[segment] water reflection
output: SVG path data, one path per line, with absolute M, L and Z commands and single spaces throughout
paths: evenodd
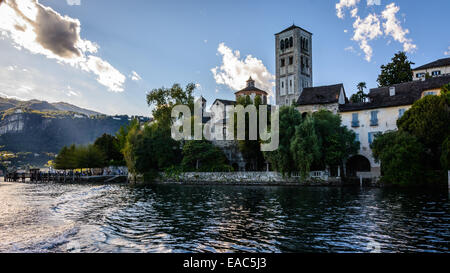
M 1 184 L 0 189 L 0 251 L 45 251 L 60 252 L 71 251 L 94 252 L 367 252 L 369 243 L 375 242 L 383 252 L 448 251 L 450 231 L 448 192 L 400 191 L 381 189 L 253 187 L 205 186 L 153 186 L 145 188 L 135 188 L 124 185 L 67 185 L 45 184 L 38 185 L 22 184 Z

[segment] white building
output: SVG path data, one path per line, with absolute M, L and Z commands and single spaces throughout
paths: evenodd
M 413 69 L 413 80 L 420 80 L 425 78 L 427 74 L 432 77 L 436 77 L 444 75 L 449 75 L 450 73 L 450 58 L 443 58 L 445 59 L 440 59 L 438 60 Z
M 339 113 L 341 115 L 343 124 L 355 132 L 357 139 L 361 144 L 359 154 L 350 158 L 346 164 L 346 173 L 350 176 L 355 176 L 357 172 L 369 172 L 376 176 L 380 176 L 380 164 L 374 160 L 370 146 L 378 135 L 390 131 L 398 130 L 397 120 L 402 117 L 405 112 L 411 108 L 416 101 L 428 95 L 439 95 L 441 86 L 450 83 L 450 75 L 448 75 L 421 81 L 415 81 L 394 85 L 390 87 L 386 87 L 371 89 L 369 95 L 369 102 L 365 103 L 348 103 L 340 106 Z

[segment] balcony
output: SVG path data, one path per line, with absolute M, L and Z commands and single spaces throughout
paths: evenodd
M 360 127 L 360 123 L 359 120 L 357 121 L 352 121 L 351 125 L 352 125 L 353 128 L 357 128 Z
M 371 119 L 370 124 L 370 126 L 378 126 L 379 124 L 378 119 Z

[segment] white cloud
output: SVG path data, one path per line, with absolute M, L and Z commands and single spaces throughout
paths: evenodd
M 343 50 L 354 53 L 356 52 L 353 46 L 349 46 L 347 47 Z
M 126 77 L 117 70 L 111 65 L 107 62 L 98 57 L 90 55 L 86 64 L 85 70 L 93 73 L 97 75 L 97 81 L 101 84 L 107 87 L 114 92 L 120 92 L 124 91 L 123 87 Z
M 381 0 L 367 0 L 367 4 L 368 6 L 377 5 L 381 5 Z
M 373 49 L 369 42 L 381 36 L 387 37 L 391 37 L 396 41 L 403 45 L 403 50 L 407 52 L 412 52 L 418 47 L 413 43 L 412 39 L 405 37 L 409 33 L 409 29 L 403 29 L 400 22 L 397 18 L 397 14 L 401 9 L 394 3 L 387 5 L 381 14 L 372 13 L 363 19 L 358 14 L 358 7 L 359 0 L 341 0 L 337 5 L 336 3 L 337 16 L 343 20 L 344 16 L 343 8 L 353 8 L 350 12 L 352 18 L 354 18 L 353 26 L 354 30 L 353 40 L 359 43 L 359 46 L 365 55 L 365 59 L 369 62 L 371 61 L 373 54 Z M 380 5 L 382 1 L 376 0 L 367 0 L 367 6 Z M 347 29 L 343 31 L 347 34 Z
M 373 50 L 371 46 L 370 46 L 368 42 L 382 35 L 380 21 L 376 15 L 377 14 L 369 14 L 365 19 L 361 19 L 358 15 L 353 25 L 354 29 L 354 35 L 352 40 L 359 42 L 360 48 L 364 51 L 365 55 L 365 59 L 370 62 L 373 54 Z
M 99 46 L 91 41 L 82 39 L 80 35 L 81 29 L 81 24 L 79 20 L 67 16 L 63 16 L 52 9 L 41 4 L 36 0 L 6 0 L 1 4 L 0 13 L 0 34 L 11 39 L 15 47 L 20 50 L 25 49 L 34 54 L 39 54 L 51 59 L 55 59 L 60 63 L 64 63 L 84 70 L 96 74 L 99 83 L 107 87 L 112 91 L 117 92 L 123 91 L 124 76 L 107 62 L 99 58 L 91 55 L 98 52 Z
M 400 9 L 395 3 L 390 3 L 392 4 L 387 5 L 385 9 L 382 13 L 382 17 L 386 20 L 383 24 L 384 30 L 386 35 L 390 35 L 397 41 L 403 44 L 403 49 L 407 52 L 411 52 L 413 51 L 418 47 L 412 43 L 412 39 L 406 38 L 406 36 L 410 31 L 407 29 L 403 29 L 399 21 L 396 16 Z
M 81 0 L 66 0 L 67 4 L 72 6 L 75 5 L 79 5 L 77 6 L 81 5 Z
M 136 71 L 132 71 L 130 76 L 129 77 L 134 81 L 138 81 L 142 80 L 142 78 Z
M 449 46 L 447 51 L 443 52 L 445 53 L 443 54 L 447 56 L 450 55 L 450 46 Z
M 202 85 L 200 83 L 196 83 L 195 86 L 197 90 L 202 91 Z
M 360 1 L 361 0 L 340 0 L 340 2 L 336 4 L 336 8 L 337 16 L 341 19 L 345 18 L 344 17 L 344 14 L 343 9 L 346 8 L 351 8 L 356 6 Z
M 272 96 L 275 76 L 270 73 L 262 61 L 250 55 L 247 56 L 243 59 L 241 59 L 239 50 L 234 51 L 223 43 L 218 45 L 218 52 L 222 57 L 222 66 L 211 69 L 217 84 L 227 85 L 229 87 L 234 90 L 239 90 L 245 87 L 247 81 L 250 76 L 255 80 L 257 87 L 258 87 L 266 91 Z

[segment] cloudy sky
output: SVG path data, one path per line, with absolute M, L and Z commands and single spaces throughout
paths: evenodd
M 190 1 L 104 0 L 0 0 L 0 96 L 22 99 L 38 99 L 52 102 L 63 101 L 108 114 L 128 114 L 151 115 L 145 101 L 145 93 L 152 89 L 177 83 L 184 85 L 190 82 L 197 83 L 196 95 L 203 95 L 210 103 L 216 98 L 233 99 L 233 92 L 243 87 L 250 74 L 259 86 L 269 91 L 273 89 L 275 67 L 274 34 L 295 23 L 313 33 L 313 54 L 314 86 L 344 83 L 348 95 L 354 93 L 357 82 L 366 81 L 369 87 L 375 87 L 380 65 L 387 62 L 398 50 L 407 51 L 410 59 L 419 65 L 450 55 L 450 32 L 447 18 L 450 0 L 417 1 L 413 0 L 324 0 L 246 1 L 222 1 L 200 0 Z

